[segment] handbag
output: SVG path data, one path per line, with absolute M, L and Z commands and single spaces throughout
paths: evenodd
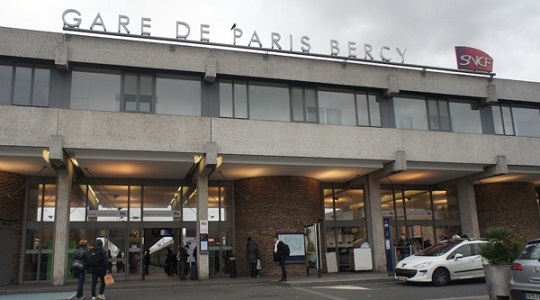
M 77 260 L 73 260 L 72 267 L 73 270 L 82 271 L 86 268 L 85 267 L 83 263 L 81 261 Z
M 105 282 L 106 287 L 107 286 L 115 284 L 115 282 L 113 276 L 111 274 L 107 274 L 107 276 L 106 274 L 104 278 Z
M 257 270 L 261 270 L 261 263 L 260 259 L 257 259 L 257 268 L 256 266 Z

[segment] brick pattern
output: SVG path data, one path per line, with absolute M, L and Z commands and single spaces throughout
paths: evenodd
M 20 258 L 20 249 L 22 233 L 22 224 L 24 208 L 25 189 L 24 186 L 26 178 L 25 176 L 7 172 L 0 171 L 0 222 L 10 223 L 15 225 L 15 238 L 12 245 L 13 249 L 11 272 L 11 284 L 18 284 Z
M 262 267 L 259 273 L 263 276 L 281 275 L 281 268 L 273 262 L 273 236 L 277 233 L 283 233 L 302 232 L 305 225 L 309 225 L 320 221 L 323 217 L 323 202 L 320 182 L 315 179 L 301 177 L 283 176 L 250 178 L 235 181 L 236 227 L 236 262 L 238 276 L 249 276 L 249 271 L 246 256 L 246 249 L 247 237 L 251 236 L 258 244 L 260 249 Z M 288 274 L 306 274 L 306 269 L 304 264 L 287 264 Z
M 540 227 L 540 218 L 536 192 L 534 184 L 523 182 L 508 182 L 504 183 L 481 184 L 475 186 L 475 193 L 479 226 L 482 237 L 486 228 L 497 226 L 507 226 L 513 229 L 514 232 L 519 235 L 523 242 L 539 237 Z

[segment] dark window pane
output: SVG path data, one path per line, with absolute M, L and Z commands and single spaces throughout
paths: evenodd
M 433 130 L 440 130 L 439 118 L 437 101 L 435 100 L 428 100 L 428 107 L 429 115 L 430 129 Z
M 512 116 L 511 112 L 510 107 L 506 106 L 502 106 L 502 112 L 504 128 L 504 134 L 507 135 L 515 135 L 514 130 Z
M 288 86 L 284 85 L 270 84 L 263 83 L 251 84 L 250 82 L 249 89 L 249 103 L 250 119 L 284 121 L 290 121 L 289 91 Z
M 316 91 L 313 89 L 306 89 L 304 90 L 305 98 L 305 104 L 307 108 L 307 121 L 312 123 L 316 123 L 317 121 L 317 117 L 318 113 L 316 101 Z
M 369 116 L 368 105 L 368 101 L 366 93 L 356 93 L 356 105 L 357 113 L 358 125 L 365 126 L 369 126 Z
M 540 137 L 540 110 L 537 108 L 532 109 L 526 108 L 519 108 L 513 107 L 512 111 L 515 121 L 515 127 L 516 135 L 521 136 Z
M 125 111 L 137 111 L 137 75 L 135 74 L 125 74 L 124 91 L 124 101 L 125 105 L 124 107 Z
M 233 97 L 232 84 L 233 83 L 229 82 L 222 81 L 219 86 L 220 92 L 220 117 L 234 117 L 233 114 Z
M 450 102 L 450 113 L 452 125 L 452 131 L 455 132 L 480 133 L 482 133 L 482 129 L 480 111 L 479 109 L 473 110 L 471 103 L 461 102 Z
M 248 118 L 248 107 L 247 103 L 248 99 L 247 94 L 247 82 L 236 82 L 235 80 L 234 85 L 233 101 L 234 113 L 234 118 Z
M 11 104 L 11 93 L 12 79 L 12 75 L 13 67 L 11 66 L 0 65 L 0 104 Z
M 492 113 L 495 130 L 495 133 L 498 134 L 504 134 L 503 124 L 502 121 L 501 109 L 499 105 L 493 105 L 492 108 Z
M 356 125 L 356 117 L 354 99 L 354 93 L 347 91 L 339 91 L 318 91 L 319 107 L 319 119 L 321 124 L 347 125 Z
M 31 85 L 32 69 L 27 67 L 16 67 L 15 74 L 15 82 L 14 91 L 13 104 L 20 105 L 30 105 Z
M 33 90 L 32 105 L 39 106 L 48 106 L 49 97 L 50 69 L 39 69 L 35 68 L 34 71 L 34 83 Z
M 450 122 L 447 101 L 443 100 L 439 100 L 439 117 L 441 129 L 443 131 L 450 131 Z
M 296 87 L 292 87 L 291 90 L 291 98 L 293 121 L 301 121 L 299 122 L 305 121 L 304 114 L 303 93 L 302 88 Z
M 370 125 L 373 126 L 381 126 L 381 122 L 380 109 L 379 103 L 377 100 L 376 95 L 372 95 L 368 94 L 370 121 Z
M 406 129 L 424 130 L 428 130 L 427 116 L 425 104 L 425 100 L 421 99 L 405 98 L 401 98 L 397 97 L 393 99 L 393 103 L 395 112 L 395 122 L 397 128 Z
M 73 71 L 72 74 L 72 80 L 70 106 L 71 109 L 83 109 L 103 111 L 119 111 L 119 96 L 121 88 L 121 78 L 120 74 L 113 74 Z
M 201 116 L 201 80 L 177 77 L 164 78 L 160 77 L 156 79 L 156 113 L 163 114 L 189 115 L 194 116 Z

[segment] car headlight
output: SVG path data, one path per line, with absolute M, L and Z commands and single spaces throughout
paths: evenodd
M 418 269 L 425 268 L 429 266 L 434 262 L 431 261 L 427 261 L 429 262 L 425 262 L 418 264 L 414 265 L 413 268 Z

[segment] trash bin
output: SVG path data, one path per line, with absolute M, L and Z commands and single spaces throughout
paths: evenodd
M 235 278 L 237 277 L 236 268 L 236 257 L 234 255 L 229 258 L 229 270 L 230 278 Z

